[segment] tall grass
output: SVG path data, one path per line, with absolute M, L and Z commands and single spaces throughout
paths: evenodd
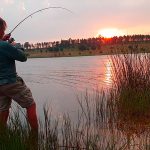
M 142 134 L 149 131 L 150 123 L 150 66 L 150 54 L 144 53 L 146 54 L 138 54 L 130 53 L 132 54 L 116 55 L 112 55 L 110 60 L 112 64 L 113 76 L 114 85 L 113 83 L 113 90 L 109 93 L 112 93 L 113 97 L 114 98 L 110 99 L 110 103 L 112 103 L 111 107 L 113 108 L 113 112 L 111 111 L 112 114 L 114 111 L 116 115 L 115 117 L 115 121 L 117 125 L 117 128 L 121 130 L 127 134 L 128 135 L 135 134 L 140 136 Z
M 126 113 L 128 112 L 132 118 L 132 114 L 135 118 L 136 114 L 137 116 L 142 115 L 140 116 L 147 115 L 149 116 L 150 112 L 150 54 L 136 54 L 130 53 L 132 54 L 119 55 L 115 55 L 111 57 L 113 67 L 113 71 L 114 87 L 116 90 L 117 97 L 116 97 L 120 111 L 124 111 Z

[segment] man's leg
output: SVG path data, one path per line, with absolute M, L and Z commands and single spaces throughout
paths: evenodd
M 27 115 L 30 126 L 33 131 L 38 132 L 38 123 L 36 111 L 36 105 L 34 102 L 32 105 L 27 108 Z

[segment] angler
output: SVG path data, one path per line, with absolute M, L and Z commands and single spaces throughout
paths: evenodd
M 15 61 L 19 61 L 24 62 L 27 60 L 27 57 L 23 50 L 19 48 L 15 47 L 15 43 L 10 43 L 3 40 L 9 40 L 10 36 L 11 35 L 5 35 L 5 31 L 7 26 L 6 22 L 1 18 L 0 19 L 0 127 L 6 127 L 9 114 L 9 108 L 10 110 L 12 100 L 13 100 L 19 104 L 22 108 L 26 108 L 26 113 L 31 129 L 31 131 L 37 135 L 38 131 L 38 123 L 36 111 L 36 104 L 32 96 L 32 94 L 30 90 L 26 85 L 24 81 L 21 77 L 17 75 Z
M 1 18 L 0 19 L 0 127 L 6 127 L 9 114 L 9 110 L 11 106 L 12 100 L 16 101 L 22 108 L 26 108 L 26 113 L 31 129 L 32 133 L 34 133 L 37 138 L 38 132 L 38 123 L 36 111 L 36 104 L 33 97 L 30 89 L 26 85 L 23 79 L 19 76 L 18 75 L 16 71 L 16 67 L 15 60 L 23 62 L 27 61 L 27 57 L 25 53 L 24 54 L 24 49 L 16 46 L 15 42 L 10 37 L 12 33 L 17 27 L 27 19 L 33 15 L 37 13 L 48 9 L 53 8 L 63 9 L 68 11 L 71 12 L 71 11 L 65 8 L 61 7 L 48 7 L 36 11 L 31 14 L 18 23 L 10 33 L 5 35 L 5 31 L 7 26 L 6 22 Z

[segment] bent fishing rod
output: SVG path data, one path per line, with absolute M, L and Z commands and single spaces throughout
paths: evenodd
M 12 31 L 13 33 L 15 29 L 19 26 L 26 20 L 30 17 L 31 17 L 35 14 L 46 10 L 49 9 L 62 9 L 68 11 L 68 12 L 73 13 L 72 11 L 66 8 L 62 7 L 55 7 L 49 6 L 51 7 L 46 7 L 38 10 L 32 13 L 19 22 L 10 32 L 9 34 L 6 34 L 10 37 L 12 33 Z

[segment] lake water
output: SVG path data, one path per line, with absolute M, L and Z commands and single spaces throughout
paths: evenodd
M 112 82 L 111 77 L 111 71 L 110 62 L 108 56 L 96 56 L 74 57 L 48 58 L 38 58 L 28 59 L 28 61 L 24 63 L 20 62 L 17 62 L 17 70 L 18 74 L 24 79 L 26 83 L 30 88 L 37 104 L 38 113 L 41 111 L 45 103 L 51 107 L 54 114 L 59 114 L 66 113 L 72 114 L 76 111 L 78 104 L 77 100 L 77 96 L 81 97 L 86 91 L 91 94 L 98 88 L 102 88 L 106 89 L 110 87 Z

